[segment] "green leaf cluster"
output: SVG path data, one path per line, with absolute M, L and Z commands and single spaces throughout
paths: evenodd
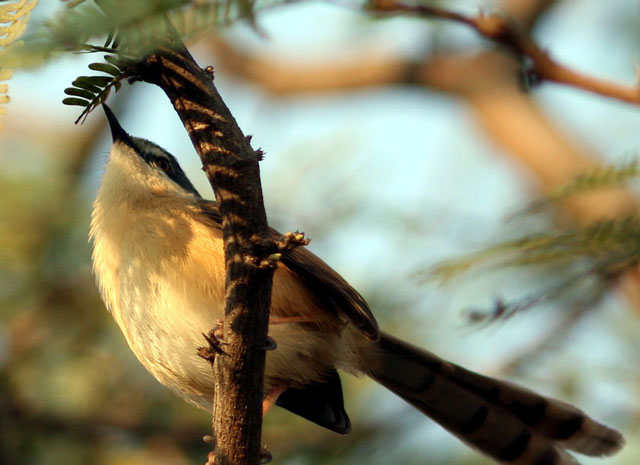
M 258 7 L 253 0 L 96 0 L 68 3 L 72 8 L 65 9 L 61 14 L 38 25 L 25 38 L 21 44 L 8 48 L 0 58 L 0 67 L 7 66 L 17 68 L 37 66 L 60 53 L 71 51 L 81 52 L 90 51 L 94 48 L 89 42 L 98 38 L 108 36 L 117 30 L 125 49 L 135 50 L 139 53 L 148 53 L 162 44 L 162 38 L 168 35 L 168 22 L 174 27 L 185 41 L 206 32 L 210 32 L 240 19 L 246 19 L 254 25 L 254 10 Z M 271 3 L 282 3 L 283 0 L 265 0 L 264 7 Z
M 75 122 L 77 123 L 87 115 L 98 105 L 105 101 L 113 88 L 117 92 L 121 86 L 121 80 L 125 75 L 121 68 L 122 64 L 117 56 L 111 55 L 104 55 L 105 63 L 90 63 L 89 69 L 103 73 L 102 75 L 86 76 L 80 76 L 72 82 L 72 87 L 65 88 L 64 93 L 71 96 L 63 99 L 62 104 L 86 107 Z

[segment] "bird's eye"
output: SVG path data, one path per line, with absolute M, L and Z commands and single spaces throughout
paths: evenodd
M 161 158 L 159 158 L 154 161 L 155 166 L 166 173 L 168 173 L 169 172 L 171 168 L 170 164 L 168 160 Z

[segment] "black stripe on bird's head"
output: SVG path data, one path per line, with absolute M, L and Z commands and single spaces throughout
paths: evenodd
M 129 147 L 142 159 L 150 166 L 166 176 L 186 191 L 199 197 L 201 197 L 180 166 L 176 158 L 168 152 L 156 144 L 145 139 L 131 136 L 124 130 L 115 116 L 108 106 L 104 104 L 102 106 L 105 112 L 110 128 L 114 144 L 119 143 L 123 144 Z

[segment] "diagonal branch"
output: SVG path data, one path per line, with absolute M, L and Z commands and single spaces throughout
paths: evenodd
M 274 266 L 261 266 L 260 246 L 270 240 L 259 175 L 259 154 L 253 150 L 213 84 L 213 75 L 197 65 L 176 34 L 170 33 L 169 44 L 153 53 L 134 67 L 133 74 L 136 78 L 158 85 L 168 96 L 182 121 L 203 164 L 203 168 L 215 192 L 222 218 L 226 269 L 224 341 L 226 355 L 216 357 L 213 364 L 215 387 L 212 428 L 215 438 L 215 460 L 217 464 L 257 464 L 259 459 L 262 418 L 261 411 L 268 315 Z
M 640 88 L 636 86 L 626 86 L 610 82 L 580 73 L 562 65 L 550 57 L 548 53 L 542 48 L 516 23 L 498 14 L 480 15 L 473 17 L 434 6 L 416 5 L 393 0 L 372 0 L 367 7 L 370 11 L 386 14 L 402 13 L 416 16 L 434 18 L 456 22 L 472 28 L 480 35 L 485 38 L 509 49 L 527 65 L 528 76 L 535 81 L 542 80 L 568 85 L 608 97 L 634 104 L 640 104 Z

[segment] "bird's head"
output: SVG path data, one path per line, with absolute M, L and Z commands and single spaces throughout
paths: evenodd
M 182 170 L 175 157 L 156 144 L 144 139 L 130 136 L 121 126 L 113 113 L 107 106 L 103 105 L 111 130 L 113 142 L 101 187 L 101 196 L 106 195 L 115 202 L 122 201 L 127 201 L 139 204 L 153 204 L 155 200 L 160 198 L 187 199 L 200 198 L 200 195 Z

